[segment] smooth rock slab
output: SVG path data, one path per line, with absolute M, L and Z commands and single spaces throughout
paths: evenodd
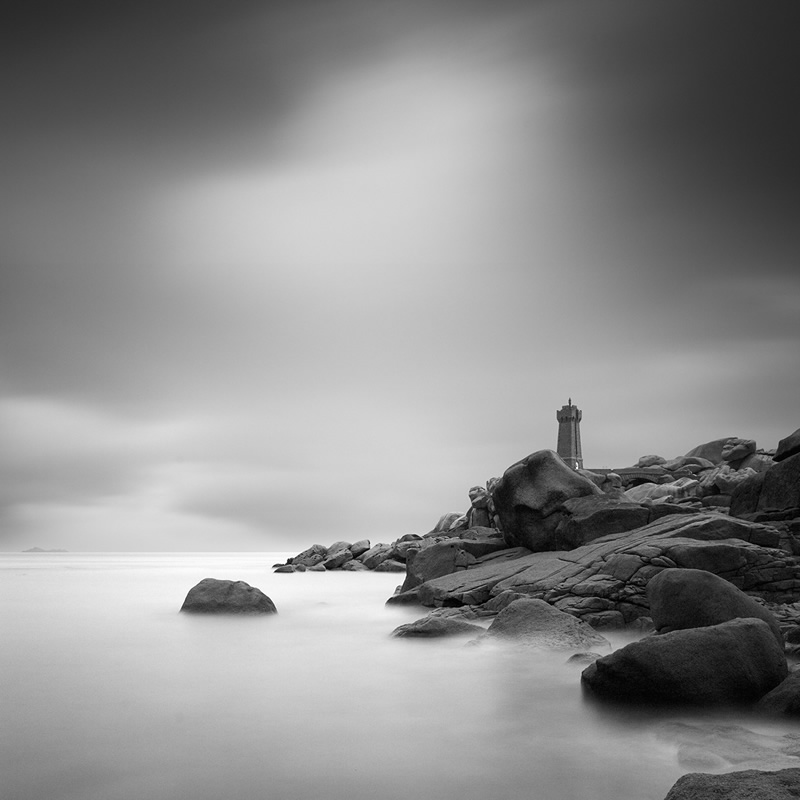
M 689 703 L 705 705 L 738 704 L 756 701 L 783 681 L 788 673 L 785 656 L 767 623 L 759 619 L 737 619 L 719 625 L 648 636 L 596 661 L 582 673 L 582 683 L 599 696 L 615 700 L 666 703 Z
M 690 773 L 679 778 L 667 794 L 664 800 L 796 800 L 800 795 L 800 768 L 791 768 L 772 772 L 757 770 L 747 770 L 718 775 L 698 773 Z
M 223 580 L 207 578 L 202 580 L 189 591 L 181 608 L 181 612 L 202 613 L 247 614 L 260 614 L 277 613 L 277 609 L 271 599 L 257 588 L 242 581 Z

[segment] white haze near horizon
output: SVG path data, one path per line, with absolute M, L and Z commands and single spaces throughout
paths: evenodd
M 267 550 L 366 537 L 379 542 L 430 529 L 442 513 L 467 509 L 467 492 L 534 450 L 556 446 L 555 411 L 571 397 L 583 411 L 582 437 L 586 466 L 628 466 L 646 452 L 674 457 L 711 438 L 742 435 L 769 449 L 796 428 L 800 365 L 796 124 L 784 83 L 795 54 L 781 37 L 789 11 L 738 4 L 720 30 L 713 2 L 642 5 L 627 1 L 517 4 L 351 2 L 278 4 L 269 11 L 243 0 L 225 10 L 167 2 L 157 23 L 145 8 L 106 9 L 84 3 L 88 14 L 30 24 L 5 50 L 4 94 L 12 123 L 4 130 L 0 315 L 0 550 L 60 547 L 77 550 Z M 750 40 L 755 21 L 770 33 L 768 49 Z

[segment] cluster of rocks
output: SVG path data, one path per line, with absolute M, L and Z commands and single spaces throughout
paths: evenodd
M 615 700 L 707 704 L 737 704 L 758 702 L 789 677 L 783 635 L 777 621 L 767 609 L 724 579 L 707 571 L 688 569 L 665 569 L 648 582 L 647 597 L 655 633 L 598 659 L 582 673 L 582 682 L 593 694 Z
M 283 564 L 275 565 L 274 573 L 286 573 L 310 571 L 321 572 L 332 570 L 360 571 L 371 570 L 382 572 L 404 572 L 409 552 L 420 548 L 423 537 L 416 534 L 406 534 L 390 544 L 380 543 L 373 545 L 366 539 L 351 543 L 344 541 L 337 541 L 328 547 L 319 544 L 315 544 L 295 556 L 291 557 Z
M 642 456 L 634 467 L 613 471 L 581 471 L 605 492 L 637 502 L 648 500 L 659 502 L 679 501 L 724 509 L 730 506 L 733 491 L 742 482 L 769 469 L 774 463 L 775 450 L 758 449 L 755 440 L 727 437 L 697 446 L 683 456 L 669 459 L 656 455 Z

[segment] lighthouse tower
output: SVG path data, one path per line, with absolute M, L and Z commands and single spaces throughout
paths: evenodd
M 582 413 L 572 402 L 570 397 L 568 403 L 555 413 L 559 424 L 557 451 L 558 455 L 573 469 L 583 469 L 583 463 L 580 434 L 580 424 Z

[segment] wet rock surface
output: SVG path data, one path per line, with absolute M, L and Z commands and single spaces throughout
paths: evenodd
M 596 696 L 617 701 L 663 703 L 667 704 L 686 703 L 704 705 L 740 704 L 756 701 L 780 684 L 788 675 L 785 656 L 767 623 L 759 619 L 737 619 L 717 625 L 650 636 L 628 645 L 596 661 L 582 673 L 582 683 Z

